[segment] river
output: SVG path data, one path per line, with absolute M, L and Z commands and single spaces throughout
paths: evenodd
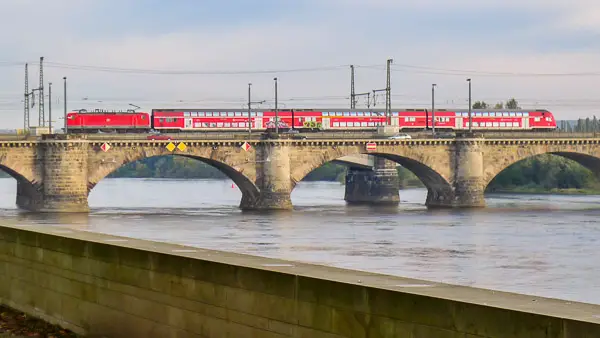
M 490 289 L 600 304 L 600 271 L 596 264 L 600 256 L 598 246 L 600 238 L 600 196 L 522 195 L 487 195 L 488 208 L 476 210 L 427 210 L 424 205 L 426 190 L 401 190 L 401 204 L 397 207 L 346 206 L 343 198 L 345 186 L 332 182 L 300 182 L 291 196 L 296 209 L 292 212 L 266 213 L 249 213 L 238 210 L 241 193 L 230 181 L 204 180 L 108 179 L 100 182 L 89 195 L 90 213 L 74 215 L 47 215 L 20 212 L 15 206 L 16 180 L 0 179 L 0 217 L 11 222 L 42 224 L 151 240 L 171 242 L 206 248 L 301 261 Z

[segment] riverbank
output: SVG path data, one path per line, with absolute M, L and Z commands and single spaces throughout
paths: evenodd
M 81 338 L 82 336 L 77 335 L 71 331 L 63 329 L 55 325 L 50 324 L 46 322 L 13 309 L 0 305 L 0 337 L 36 337 L 59 338 Z
M 486 193 L 503 194 L 520 194 L 543 195 L 600 195 L 600 190 L 596 189 L 578 189 L 574 188 L 562 189 L 554 188 L 556 189 L 531 188 L 523 187 L 514 187 L 516 188 L 504 189 L 495 189 L 492 191 L 486 191 Z

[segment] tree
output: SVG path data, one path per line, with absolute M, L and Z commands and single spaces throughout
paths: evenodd
M 511 99 L 507 101 L 505 106 L 506 106 L 507 109 L 520 109 L 518 102 L 515 98 L 511 98 Z
M 494 107 L 494 109 L 502 109 L 504 108 L 504 104 L 501 102 L 497 103 L 496 103 Z
M 484 101 L 477 101 L 473 103 L 472 108 L 475 109 L 485 109 L 489 107 L 489 105 Z

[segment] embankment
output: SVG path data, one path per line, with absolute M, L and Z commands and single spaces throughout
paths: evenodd
M 461 338 L 492 337 L 573 338 L 600 337 L 600 306 L 448 285 L 356 271 L 200 249 L 171 244 L 130 239 L 58 228 L 6 226 L 0 228 L 0 302 L 88 336 L 123 337 L 362 337 Z

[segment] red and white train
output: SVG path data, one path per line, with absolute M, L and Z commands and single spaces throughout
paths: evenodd
M 67 114 L 67 127 L 69 133 L 95 133 L 99 132 L 144 133 L 154 131 L 167 133 L 190 132 L 211 132 L 244 131 L 251 129 L 257 131 L 263 131 L 275 129 L 275 110 L 252 110 L 249 119 L 247 111 L 232 109 L 153 109 L 151 113 L 130 110 L 126 111 L 84 110 L 74 111 Z M 385 110 L 370 109 L 368 110 L 354 109 L 293 109 L 278 111 L 279 128 L 283 130 L 294 129 L 301 131 L 369 131 L 386 124 Z M 505 109 L 472 110 L 472 129 L 479 131 L 547 131 L 557 129 L 557 123 L 552 113 L 547 110 Z M 467 110 L 435 110 L 434 114 L 429 109 L 393 109 L 391 115 L 391 125 L 398 126 L 401 131 L 420 131 L 432 128 L 434 115 L 436 130 L 445 131 L 457 131 L 469 129 L 469 116 Z

